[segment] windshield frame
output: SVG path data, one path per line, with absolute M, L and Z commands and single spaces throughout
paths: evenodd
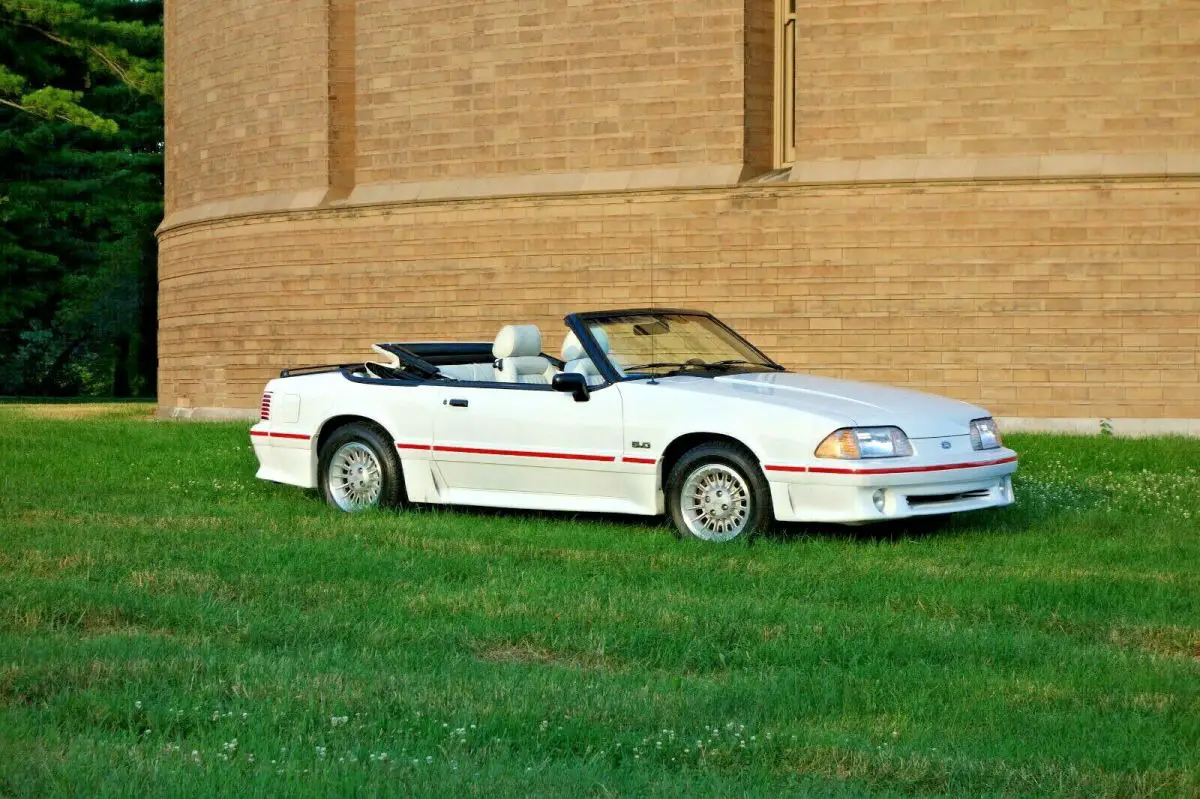
M 623 375 L 618 372 L 591 332 L 589 323 L 611 321 L 630 316 L 684 315 L 708 320 L 738 342 L 754 355 L 762 360 L 763 364 L 748 364 L 746 368 L 711 370 L 698 367 L 686 370 L 686 374 L 700 376 L 712 376 L 749 371 L 787 371 L 784 367 L 773 360 L 732 328 L 710 313 L 691 309 L 667 308 L 633 308 L 567 314 L 564 320 L 567 326 L 576 335 L 588 356 L 608 383 L 662 378 L 683 372 L 671 372 L 659 374 L 647 373 Z

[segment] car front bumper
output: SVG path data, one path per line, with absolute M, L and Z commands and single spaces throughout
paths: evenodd
M 992 457 L 971 463 L 945 464 L 868 469 L 856 474 L 852 469 L 826 470 L 821 467 L 779 474 L 767 472 L 775 517 L 782 521 L 858 524 L 1008 506 L 1015 501 L 1011 475 L 1018 469 L 1015 453 L 1002 451 Z

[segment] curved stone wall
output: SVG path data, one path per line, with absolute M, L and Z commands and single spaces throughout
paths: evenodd
M 441 0 L 178 0 L 167 5 L 167 217 L 160 232 L 160 403 L 164 412 L 240 412 L 254 408 L 263 383 L 285 365 L 366 357 L 372 341 L 412 338 L 489 338 L 507 321 L 533 321 L 556 333 L 569 310 L 657 303 L 705 307 L 725 317 L 784 363 L 814 372 L 898 383 L 976 401 L 1012 417 L 1163 420 L 1167 429 L 1199 429 L 1200 404 L 1200 81 L 1193 68 L 1200 18 L 1175 4 L 1135 0 L 1058 5 L 1032 0 L 857 2 L 800 0 L 797 162 L 790 172 L 764 174 L 770 139 L 770 16 L 776 0 L 587 0 L 526 0 L 466 6 Z
M 282 366 L 369 356 L 369 345 L 378 340 L 490 338 L 507 322 L 538 322 L 552 349 L 565 312 L 656 303 L 712 309 L 789 366 L 824 374 L 897 383 L 979 402 L 1001 415 L 1028 417 L 1200 418 L 1196 354 L 1200 349 L 1197 209 L 1200 185 L 1173 187 L 1160 181 L 1112 185 L 938 185 L 879 188 L 787 186 L 501 200 L 454 201 L 256 217 L 181 228 L 162 237 L 160 403 L 167 407 L 255 407 L 262 384 Z

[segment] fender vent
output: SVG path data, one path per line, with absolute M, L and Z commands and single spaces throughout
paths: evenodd
M 260 406 L 260 420 L 269 420 L 270 418 L 272 392 L 267 392 L 262 395 Z

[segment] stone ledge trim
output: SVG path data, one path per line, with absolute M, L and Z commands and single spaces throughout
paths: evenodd
M 1002 433 L 1054 433 L 1076 435 L 1100 435 L 1102 419 L 1085 417 L 1002 417 L 997 417 Z M 1200 438 L 1200 419 L 1170 419 L 1114 418 L 1110 420 L 1113 436 L 1137 438 L 1155 436 L 1179 435 Z M 156 411 L 156 418 L 189 421 L 259 421 L 259 409 L 250 409 L 211 407 L 169 407 L 159 406 Z
M 168 213 L 156 231 L 157 235 L 188 225 L 245 217 L 312 210 L 487 199 L 558 196 L 680 189 L 697 190 L 743 186 L 781 188 L 790 187 L 1006 182 L 1036 182 L 1127 179 L 1200 178 L 1200 151 L 1152 155 L 1053 155 L 955 159 L 915 158 L 855 160 L 821 160 L 796 163 L 782 179 L 764 183 L 752 182 L 760 173 L 740 163 L 626 170 L 543 174 L 405 182 L 381 182 L 356 185 L 348 194 L 344 188 L 322 188 L 260 194 L 197 205 Z
M 359 184 L 350 191 L 324 188 L 262 194 L 203 204 L 175 211 L 167 215 L 156 231 L 157 235 L 185 225 L 239 217 L 323 208 L 363 207 L 409 203 L 650 190 L 734 187 L 754 174 L 744 164 L 734 163 L 630 170 L 542 174 L 419 181 L 396 181 Z
M 995 180 L 1046 181 L 1055 179 L 1200 177 L 1200 152 L 1179 152 L 1162 154 L 1069 154 L 962 158 L 904 158 L 857 160 L 820 160 L 800 162 L 792 166 L 787 182 L 814 185 L 921 182 L 970 182 Z

